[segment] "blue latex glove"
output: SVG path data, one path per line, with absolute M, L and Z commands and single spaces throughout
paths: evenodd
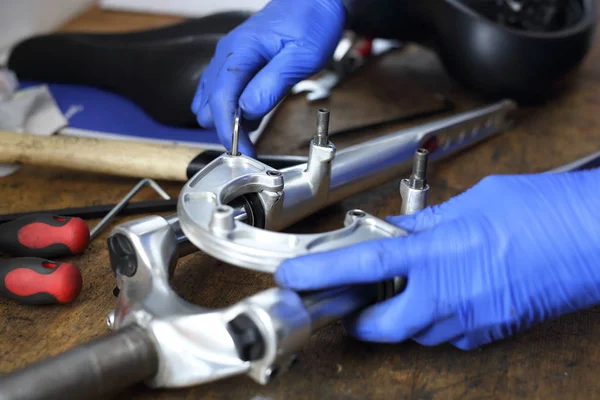
M 372 306 L 345 323 L 349 332 L 358 339 L 377 342 L 396 342 L 412 339 L 423 345 L 432 346 L 448 342 L 461 349 L 472 349 L 506 337 L 542 321 L 600 303 L 600 170 L 574 173 L 487 177 L 469 191 L 439 206 L 433 206 L 411 216 L 392 217 L 388 220 L 410 232 L 409 236 L 368 242 L 340 250 L 292 259 L 282 264 L 276 273 L 276 280 L 280 285 L 298 290 L 311 290 L 352 284 L 376 282 L 398 276 L 406 276 L 408 280 L 406 290 L 392 299 Z
M 286 0 L 272 0 L 261 10 L 220 40 L 214 56 L 204 72 L 191 107 L 200 124 L 207 129 L 215 128 L 223 144 L 230 149 L 234 114 L 238 103 L 243 112 L 243 119 L 259 121 L 282 99 L 293 85 L 317 72 L 324 67 L 331 58 L 342 34 L 345 21 L 345 9 L 341 0 L 314 0 L 308 1 Z M 255 156 L 255 150 L 247 135 L 249 125 L 245 123 L 240 134 L 240 150 L 247 155 Z

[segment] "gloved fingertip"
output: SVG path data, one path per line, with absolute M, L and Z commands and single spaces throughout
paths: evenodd
M 257 153 L 255 148 L 251 146 L 240 146 L 241 150 L 241 152 L 251 158 L 257 159 Z
M 377 327 L 377 319 L 380 317 L 377 308 L 372 307 L 345 319 L 343 322 L 344 327 L 348 334 L 357 340 L 373 342 L 383 342 L 387 341 L 381 331 Z
M 198 123 L 202 128 L 207 129 L 214 129 L 215 127 L 214 121 L 209 106 L 205 105 L 207 106 L 200 107 L 197 113 L 196 114 L 196 119 Z M 222 139 L 221 136 L 220 139 Z
M 407 215 L 389 216 L 385 218 L 386 221 L 403 229 L 407 231 L 412 232 L 415 230 L 416 220 L 414 213 L 413 215 Z
M 266 112 L 262 111 L 266 108 L 263 104 L 265 102 L 261 99 L 261 95 L 259 91 L 255 91 L 245 90 L 242 94 L 239 100 L 239 105 L 242 110 L 244 114 L 244 118 L 251 120 L 256 120 L 260 119 L 264 117 L 268 111 Z
M 240 135 L 239 148 L 241 153 L 246 155 L 247 156 L 252 158 L 256 158 L 257 157 L 257 153 L 254 145 L 250 139 L 249 138 L 248 134 L 244 132 L 241 132 Z
M 439 206 L 432 206 L 424 208 L 424 209 L 413 214 L 393 216 L 386 218 L 387 221 L 397 226 L 410 232 L 418 232 L 431 229 L 443 221 L 444 217 Z
M 191 108 L 193 113 L 197 115 L 202 111 L 202 107 L 204 106 L 204 100 L 206 95 L 205 84 L 204 79 L 201 79 L 200 83 L 199 83 L 192 102 Z
M 371 342 L 377 342 L 381 341 L 380 335 L 377 332 L 367 328 L 367 329 L 360 328 L 355 325 L 349 325 L 344 327 L 348 334 L 353 338 L 360 341 Z
M 470 351 L 478 349 L 478 348 L 482 346 L 474 344 L 472 341 L 470 341 L 466 336 L 462 336 L 461 338 L 449 342 L 451 345 L 461 350 L 466 351 Z
M 297 271 L 302 271 L 305 265 L 303 267 L 302 261 L 297 259 L 285 260 L 280 266 L 279 266 L 274 275 L 274 279 L 277 284 L 282 287 L 287 288 L 298 290 L 302 290 L 306 288 L 302 284 L 303 280 L 304 281 L 303 277 L 298 275 Z
M 193 99 L 191 106 L 191 112 L 197 115 L 198 114 L 201 100 L 201 96 L 198 94 L 196 94 Z
M 290 283 L 289 272 L 289 268 L 286 267 L 286 265 L 282 264 L 277 269 L 274 275 L 274 279 L 277 285 L 281 286 L 282 287 L 287 288 L 290 286 L 289 281 Z
M 310 260 L 311 256 L 302 256 L 297 258 L 286 260 L 279 266 L 274 275 L 275 281 L 280 286 L 294 290 L 313 290 L 320 289 L 323 285 L 323 277 L 322 270 L 318 268 L 306 268 L 311 265 Z

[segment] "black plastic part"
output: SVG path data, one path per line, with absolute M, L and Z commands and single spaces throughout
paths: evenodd
M 227 328 L 235 344 L 240 359 L 244 361 L 255 361 L 260 359 L 264 356 L 265 350 L 265 343 L 261 333 L 255 323 L 245 314 L 241 314 L 228 323 Z
M 376 0 L 363 2 L 350 0 L 353 5 L 347 28 L 371 37 L 385 37 L 399 39 L 405 42 L 415 42 L 428 47 L 438 54 L 447 71 L 457 82 L 477 93 L 494 98 L 510 97 L 520 102 L 534 102 L 543 100 L 563 89 L 590 49 L 594 39 L 598 16 L 597 0 L 566 0 L 554 3 L 558 9 L 552 12 L 546 23 L 534 22 L 525 16 L 519 21 L 507 22 L 512 18 L 504 1 L 488 0 L 442 0 L 420 1 Z M 549 0 L 519 1 L 519 3 L 540 6 Z
M 235 209 L 242 208 L 246 211 L 246 217 L 244 221 L 247 225 L 254 226 L 254 211 L 251 205 L 245 195 L 231 201 L 228 205 Z
M 136 274 L 137 268 L 137 256 L 135 253 L 133 246 L 128 238 L 121 234 L 115 234 L 107 239 L 108 244 L 111 267 L 114 273 L 130 277 Z
M 124 96 L 140 106 L 146 113 L 157 121 L 166 125 L 184 127 L 197 127 L 198 123 L 190 107 L 202 73 L 210 61 L 220 38 L 247 19 L 252 14 L 245 12 L 227 12 L 194 19 L 166 27 L 136 32 L 114 34 L 94 33 L 58 33 L 36 36 L 22 41 L 12 49 L 7 66 L 16 73 L 19 79 L 45 82 L 90 85 Z
M 253 217 L 252 226 L 257 228 L 264 229 L 266 224 L 264 207 L 263 206 L 258 195 L 258 194 L 253 193 L 249 194 L 243 196 L 251 208 Z

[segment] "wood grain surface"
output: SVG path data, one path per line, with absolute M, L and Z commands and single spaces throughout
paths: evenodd
M 536 326 L 514 337 L 468 353 L 448 346 L 429 348 L 409 342 L 390 346 L 357 342 L 346 335 L 341 325 L 330 326 L 317 333 L 302 352 L 297 367 L 269 386 L 259 386 L 245 376 L 190 389 L 151 391 L 141 384 L 117 398 L 126 399 L 345 399 L 600 399 L 600 380 L 596 377 L 600 356 L 600 308 L 593 308 Z M 600 149 L 600 42 L 597 43 L 567 91 L 545 104 L 523 107 L 519 122 L 515 128 L 431 169 L 431 204 L 438 204 L 467 189 L 487 175 L 542 172 Z M 336 129 L 374 121 L 432 105 L 434 93 L 441 93 L 455 101 L 461 111 L 485 104 L 484 100 L 463 90 L 449 79 L 435 56 L 421 48 L 411 47 L 385 57 L 342 84 L 327 103 L 310 105 L 301 97 L 290 98 L 282 106 L 259 144 L 259 152 L 305 154 L 302 144 L 314 133 L 316 109 L 325 105 L 331 109 L 331 128 Z M 94 241 L 85 255 L 72 259 L 81 269 L 84 279 L 83 292 L 73 305 L 46 307 L 25 307 L 0 299 L 0 372 L 6 373 L 35 361 L 58 353 L 106 333 L 105 316 L 115 303 L 112 293 L 114 278 L 110 269 L 105 241 L 107 232 Z M 0 180 L 0 212 L 4 213 L 116 202 L 136 183 L 135 179 L 118 178 L 49 168 L 24 167 L 18 173 Z M 174 288 L 184 299 L 206 307 L 222 307 L 273 285 L 272 277 L 232 267 L 199 253 L 180 260 L 173 282 Z M 398 180 L 341 202 L 289 229 L 298 232 L 324 231 L 340 227 L 345 210 L 357 207 L 381 217 L 399 213 Z M 90 30 L 119 31 L 157 26 L 173 22 L 176 18 L 112 13 L 93 9 L 67 26 L 63 30 Z M 405 124 L 336 140 L 336 145 L 340 148 L 405 126 Z M 178 195 L 179 184 L 160 182 L 171 195 Z M 135 200 L 152 199 L 157 196 L 147 188 Z M 119 218 L 118 223 L 133 218 Z
M 187 168 L 191 161 L 197 156 L 202 153 L 202 149 L 170 144 L 166 145 L 119 140 L 108 140 L 57 135 L 46 136 L 0 131 L 0 141 L 2 148 L 0 155 L 0 163 L 15 163 L 27 165 L 33 165 L 39 168 L 50 167 L 58 167 L 73 170 L 118 176 L 138 178 L 146 178 L 179 181 L 184 183 L 187 179 Z

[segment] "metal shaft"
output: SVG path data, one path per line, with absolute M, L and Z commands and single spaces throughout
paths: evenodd
M 329 124 L 330 114 L 329 110 L 325 109 L 319 109 L 317 113 L 317 130 L 316 134 L 314 138 L 314 143 L 318 146 L 324 147 L 328 145 L 329 140 L 328 139 Z
M 596 152 L 587 156 L 570 163 L 564 165 L 553 169 L 548 172 L 554 173 L 578 171 L 582 170 L 595 168 L 600 166 L 600 152 Z
M 427 182 L 427 175 L 428 151 L 425 149 L 418 149 L 415 153 L 413 161 L 413 168 L 412 173 L 409 180 L 410 187 L 414 189 L 422 189 L 426 186 Z
M 232 138 L 231 155 L 233 156 L 237 156 L 241 154 L 238 152 L 239 142 L 239 134 L 241 119 L 241 111 L 240 107 L 238 107 L 235 114 L 233 127 Z
M 409 171 L 413 162 L 414 152 L 421 147 L 425 147 L 425 142 L 430 140 L 442 144 L 430 152 L 428 162 L 437 162 L 461 151 L 512 126 L 511 112 L 517 107 L 513 101 L 503 101 L 473 111 L 459 114 L 448 118 L 407 129 L 337 151 L 335 158 L 332 162 L 329 185 L 330 189 L 326 196 L 315 198 L 312 193 L 305 195 L 295 190 L 289 183 L 306 170 L 306 165 L 282 169 L 286 186 L 283 207 L 276 220 L 271 220 L 269 229 L 274 230 L 284 229 L 319 210 L 359 193 L 381 185 L 395 179 Z M 460 140 L 451 139 L 457 129 L 471 133 Z
M 136 184 L 119 202 L 114 208 L 110 210 L 100 222 L 94 227 L 90 233 L 90 241 L 93 241 L 97 236 L 107 225 L 128 203 L 141 189 L 147 185 L 151 186 L 163 199 L 170 200 L 170 197 L 156 182 L 151 179 L 143 179 Z
M 147 332 L 135 324 L 116 332 L 56 356 L 31 365 L 9 375 L 0 377 L 0 400 L 25 400 L 100 399 L 117 393 L 135 384 L 153 376 L 158 370 L 158 357 L 154 345 Z
M 420 148 L 415 151 L 413 161 L 413 169 L 410 178 L 401 180 L 400 187 L 400 195 L 402 200 L 401 211 L 401 215 L 407 215 L 415 213 L 423 209 L 427 206 L 428 200 L 429 185 L 427 183 L 427 172 L 428 150 Z

